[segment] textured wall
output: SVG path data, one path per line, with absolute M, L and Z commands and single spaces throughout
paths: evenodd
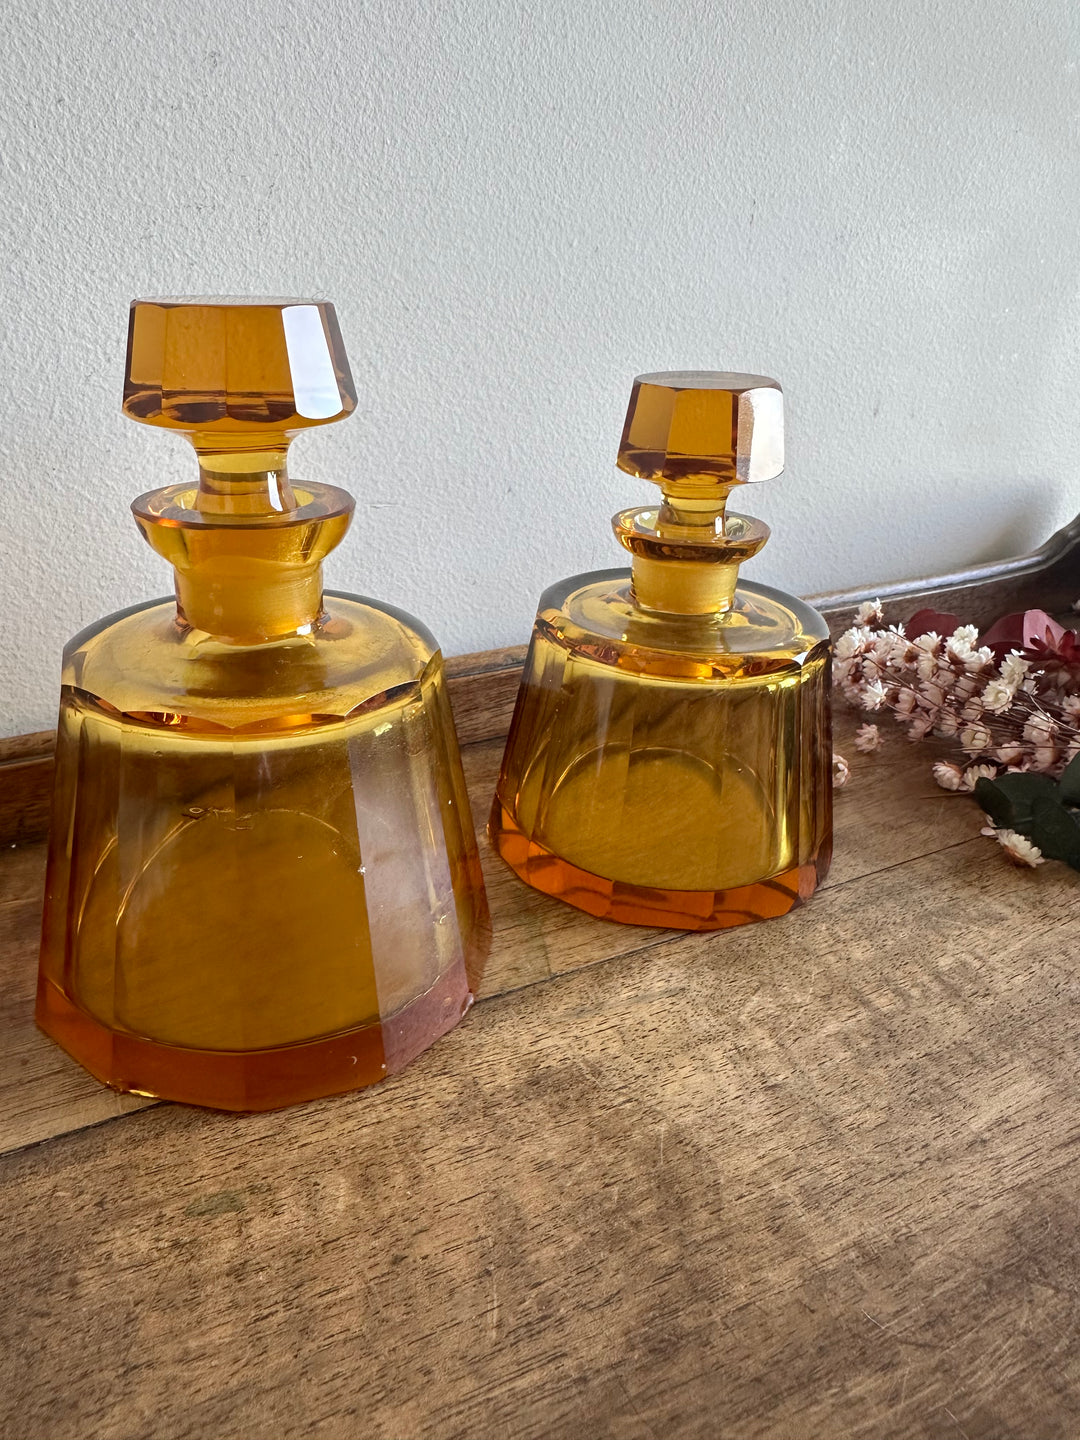
M 52 724 L 60 649 L 67 636 L 106 611 L 169 590 L 169 578 L 126 516 L 132 495 L 193 473 L 184 442 L 131 425 L 119 415 L 127 300 L 134 294 L 239 293 L 326 295 L 337 302 L 361 397 L 356 417 L 295 445 L 293 473 L 349 485 L 359 500 L 354 531 L 327 568 L 331 585 L 377 595 L 424 616 L 450 653 L 525 639 L 539 590 L 554 577 L 620 562 L 607 517 L 651 493 L 612 467 L 629 381 L 637 370 L 680 367 L 744 368 L 778 375 L 789 396 L 789 470 L 743 503 L 773 524 L 775 538 L 751 571 L 800 592 L 901 577 L 1031 548 L 1080 507 L 1080 161 L 1076 7 L 994 0 L 402 0 L 190 0 L 182 6 L 136 0 L 23 0 L 0 55 L 3 287 L 0 483 L 0 733 Z

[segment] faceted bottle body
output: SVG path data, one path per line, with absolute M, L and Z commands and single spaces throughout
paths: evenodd
M 471 1002 L 488 942 L 487 909 L 439 652 L 432 637 L 409 617 L 355 596 L 328 595 L 318 622 L 261 644 L 230 644 L 186 623 L 171 600 L 133 608 L 77 636 L 65 653 L 38 1007 L 38 1022 L 91 1072 L 116 1088 L 231 1109 L 256 1110 L 362 1086 L 396 1071 L 459 1020 Z
M 693 929 L 721 928 L 783 914 L 808 897 L 826 873 L 831 853 L 831 790 L 828 629 L 812 607 L 766 587 L 741 582 L 729 610 L 711 615 L 649 612 L 635 600 L 629 570 L 578 576 L 550 588 L 542 598 L 494 803 L 490 832 L 500 854 L 526 883 L 592 914 L 624 922 Z

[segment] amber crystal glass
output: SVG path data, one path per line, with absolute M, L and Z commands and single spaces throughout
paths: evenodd
M 429 631 L 391 606 L 322 589 L 322 560 L 344 535 L 354 504 L 346 491 L 289 479 L 285 451 L 298 430 L 347 416 L 356 403 L 332 305 L 300 301 L 143 301 L 132 305 L 125 411 L 136 420 L 185 432 L 199 454 L 199 479 L 141 496 L 132 507 L 143 536 L 175 569 L 176 599 L 139 604 L 86 629 L 65 650 L 37 1015 L 40 1025 L 96 1076 L 120 1089 L 230 1109 L 263 1109 L 365 1085 L 396 1071 L 458 1021 L 472 1001 L 488 939 L 487 911 L 440 653 Z
M 491 835 L 501 855 L 527 884 L 598 916 L 626 922 L 690 929 L 719 928 L 784 914 L 811 894 L 827 870 L 831 852 L 831 762 L 828 629 L 818 613 L 796 598 L 739 579 L 739 569 L 769 538 L 763 523 L 726 511 L 727 496 L 735 485 L 774 477 L 783 467 L 782 395 L 776 382 L 759 376 L 694 372 L 643 376 L 635 381 L 618 460 L 621 469 L 660 484 L 664 497 L 658 508 L 621 512 L 612 523 L 633 568 L 581 575 L 554 585 L 542 596 L 492 811 Z

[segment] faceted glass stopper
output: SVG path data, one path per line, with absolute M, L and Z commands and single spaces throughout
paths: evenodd
M 131 306 L 123 411 L 134 420 L 187 433 L 199 451 L 284 450 L 295 432 L 343 418 L 355 409 L 356 395 L 333 305 L 324 301 L 277 299 L 215 299 L 137 299 Z
M 666 494 L 690 498 L 725 490 L 736 484 L 770 479 L 782 473 L 784 460 L 783 399 L 780 384 L 769 377 L 737 373 L 688 371 L 647 374 L 635 378 L 619 450 L 617 465 L 625 472 L 661 484 Z

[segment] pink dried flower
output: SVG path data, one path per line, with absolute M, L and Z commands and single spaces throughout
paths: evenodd
M 1072 636 L 1039 611 L 1013 618 L 1012 633 L 990 632 L 981 645 L 977 627 L 960 624 L 957 617 L 926 611 L 912 618 L 907 627 L 872 628 L 881 608 L 868 604 L 860 609 L 857 622 L 836 642 L 834 672 L 837 687 L 853 706 L 865 711 L 892 710 L 914 742 L 932 733 L 959 743 L 968 758 L 956 753 L 955 770 L 942 772 L 958 791 L 971 788 L 982 775 L 993 776 L 1003 768 L 1059 774 L 1067 760 L 1080 751 L 1080 637 L 1076 637 L 1076 694 L 1066 693 L 1073 673 Z M 855 745 L 868 754 L 872 730 L 882 743 L 877 726 L 862 726 Z M 1043 674 L 1044 668 L 1053 669 L 1053 679 Z
M 1002 847 L 1008 859 L 1017 866 L 1036 867 L 1045 862 L 1041 850 L 1024 836 L 1010 829 L 1000 829 L 995 832 L 998 842 Z
M 834 751 L 832 758 L 833 782 L 833 789 L 843 788 L 848 782 L 850 774 L 850 768 L 845 758 Z
M 868 626 L 872 623 L 880 625 L 883 621 L 883 613 L 880 600 L 862 602 L 856 612 L 854 622 L 855 626 Z
M 983 724 L 976 723 L 968 726 L 961 731 L 960 738 L 960 743 L 963 750 L 970 755 L 980 754 L 989 749 L 991 742 L 990 730 Z
M 960 791 L 963 781 L 964 770 L 960 765 L 949 761 L 937 761 L 932 768 L 933 778 L 941 788 L 952 791 Z
M 959 788 L 966 793 L 972 792 L 978 780 L 982 778 L 994 779 L 998 772 L 997 767 L 992 764 L 983 763 L 969 766 L 964 770 Z
M 879 748 L 882 742 L 882 738 L 876 724 L 868 723 L 863 725 L 857 730 L 854 741 L 856 750 L 862 753 L 870 753 Z

